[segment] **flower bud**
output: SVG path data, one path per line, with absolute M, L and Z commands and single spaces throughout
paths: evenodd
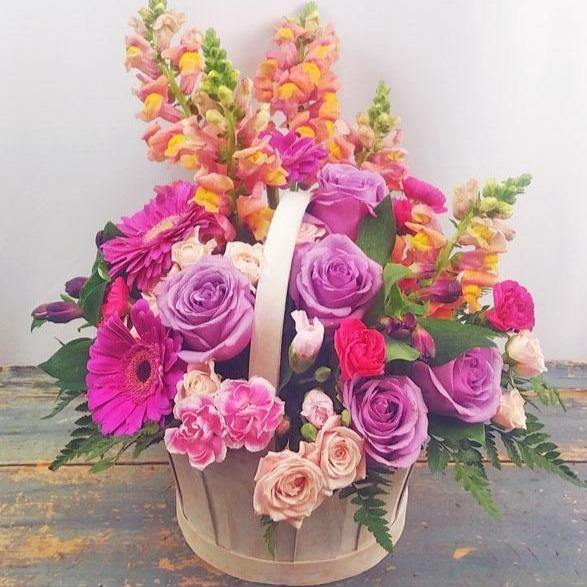
M 515 428 L 526 429 L 526 416 L 524 408 L 525 400 L 517 389 L 512 389 L 511 391 L 502 393 L 500 401 L 500 405 L 496 414 L 491 420 L 507 431 L 511 431 Z
M 430 333 L 420 326 L 418 324 L 412 334 L 412 346 L 418 350 L 422 358 L 434 358 L 436 354 L 436 349 L 434 340 Z
M 493 196 L 489 196 L 482 199 L 480 203 L 479 208 L 481 212 L 486 214 L 491 212 L 497 209 L 499 205 L 499 202 L 497 198 Z
M 65 284 L 65 290 L 68 295 L 74 298 L 78 299 L 80 295 L 81 290 L 85 284 L 88 280 L 88 278 L 81 276 L 68 280 Z
M 317 369 L 314 373 L 314 379 L 319 383 L 324 383 L 330 378 L 332 371 L 329 367 L 322 366 Z
M 334 414 L 334 407 L 332 399 L 321 389 L 315 388 L 306 393 L 302 404 L 301 415 L 318 429 L 322 428 L 327 420 Z
M 451 303 L 457 300 L 462 294 L 462 289 L 461 285 L 458 281 L 451 279 L 439 279 L 431 286 L 420 290 L 420 297 L 425 300 L 428 300 L 440 303 Z
M 34 309 L 32 313 L 32 317 L 38 320 L 44 320 L 55 323 L 66 323 L 83 316 L 82 308 L 74 302 L 59 301 L 41 305 Z
M 218 110 L 212 109 L 206 112 L 205 115 L 206 121 L 215 126 L 221 130 L 226 130 L 226 119 Z
M 500 218 L 505 219 L 510 218 L 513 214 L 513 206 L 507 202 L 499 201 L 497 208 L 497 214 Z
M 351 422 L 351 416 L 350 412 L 346 409 L 345 408 L 341 414 L 341 421 L 344 426 L 349 427 Z
M 310 442 L 314 442 L 316 440 L 318 431 L 316 427 L 310 423 L 305 423 L 301 428 L 301 434 L 304 439 Z
M 226 86 L 222 85 L 217 89 L 217 94 L 221 103 L 225 106 L 229 106 L 233 104 L 234 98 L 232 90 Z
M 297 373 L 303 373 L 313 364 L 322 346 L 324 335 L 324 325 L 315 317 L 311 322 L 304 311 L 295 311 L 291 314 L 295 324 L 296 334 L 289 348 L 289 359 L 292 369 Z
M 282 436 L 286 435 L 289 431 L 291 427 L 291 421 L 289 417 L 285 415 L 284 415 L 280 423 L 277 427 L 276 429 L 276 433 L 278 436 Z
M 386 334 L 391 338 L 397 340 L 405 340 L 410 338 L 414 329 L 417 324 L 415 317 L 412 313 L 407 313 L 402 319 L 394 318 L 388 319 L 384 329 Z

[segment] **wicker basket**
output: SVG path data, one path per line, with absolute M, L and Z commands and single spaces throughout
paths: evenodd
M 188 544 L 198 556 L 221 571 L 244 580 L 271 584 L 294 585 L 318 585 L 354 576 L 371 568 L 386 556 L 386 551 L 379 546 L 369 532 L 353 520 L 355 506 L 346 499 L 339 499 L 337 495 L 327 498 L 298 531 L 284 522 L 277 526 L 275 560 L 267 551 L 259 518 L 253 511 L 254 476 L 261 455 L 244 451 L 230 451 L 224 463 L 214 464 L 201 473 L 190 466 L 186 455 L 170 455 L 177 491 L 177 516 L 180 527 Z M 290 267 L 298 231 L 309 197 L 306 193 L 284 192 L 273 219 L 264 250 L 264 264 L 257 290 L 249 372 L 266 378 L 274 384 L 278 385 L 282 329 Z M 408 493 L 407 484 L 410 470 L 399 470 L 394 473 L 389 493 L 385 496 L 392 539 L 396 543 L 404 528 Z

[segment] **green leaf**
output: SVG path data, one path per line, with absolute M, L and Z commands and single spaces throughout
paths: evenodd
M 351 502 L 359 507 L 354 514 L 354 520 L 358 523 L 365 526 L 373 535 L 377 543 L 388 552 L 392 552 L 393 545 L 388 523 L 386 518 L 387 512 L 385 508 L 386 502 L 374 496 L 386 494 L 388 492 L 383 488 L 391 483 L 386 477 L 389 471 L 380 471 L 369 469 L 366 478 L 349 486 L 340 491 L 340 498 L 347 498 L 353 495 Z
M 450 452 L 446 446 L 434 437 L 431 437 L 427 445 L 426 450 L 427 460 L 430 471 L 434 473 L 440 472 L 446 469 L 450 460 L 451 456 Z
M 110 279 L 108 273 L 108 269 L 101 257 L 101 253 L 98 253 L 98 257 L 95 262 L 92 274 L 80 291 L 80 295 L 79 302 L 86 320 L 93 325 L 97 325 L 101 317 L 101 310 L 107 286 Z
M 386 348 L 386 363 L 395 360 L 414 361 L 418 359 L 420 355 L 419 351 L 410 345 L 402 341 L 395 340 L 385 336 Z
M 369 257 L 383 267 L 388 263 L 395 243 L 396 232 L 395 221 L 393 214 L 391 200 L 389 193 L 375 209 L 375 217 L 368 215 L 364 218 L 361 224 L 357 241 L 359 248 Z
M 88 338 L 78 338 L 60 347 L 55 354 L 46 361 L 38 366 L 49 375 L 60 381 L 60 387 L 72 390 L 86 390 L 85 380 L 87 371 L 86 367 L 89 356 L 89 348 L 93 341 Z
M 534 414 L 527 414 L 527 430 L 515 429 L 508 432 L 491 424 L 492 430 L 500 434 L 502 441 L 511 460 L 518 466 L 525 465 L 532 469 L 538 468 L 556 475 L 569 482 L 580 487 L 586 487 L 585 483 L 564 461 L 556 444 L 550 440 L 549 435 L 542 431 L 544 426 Z
M 495 343 L 492 339 L 498 335 L 490 329 L 483 327 L 448 320 L 425 318 L 418 320 L 422 327 L 428 331 L 434 340 L 436 347 L 436 356 L 432 362 L 436 365 L 445 363 L 459 356 L 471 348 L 484 347 L 496 347 Z
M 115 224 L 109 221 L 106 224 L 102 230 L 102 242 L 106 242 L 115 238 L 119 236 L 123 236 L 124 234 Z
M 41 327 L 42 325 L 46 323 L 46 320 L 44 319 L 33 318 L 31 325 L 30 331 L 32 332 L 36 329 Z
M 560 395 L 558 388 L 551 386 L 544 381 L 544 377 L 541 375 L 531 379 L 530 382 L 535 393 L 542 404 L 548 406 L 560 406 L 566 413 L 566 407 Z
M 455 481 L 461 484 L 466 491 L 470 493 L 480 506 L 491 516 L 497 519 L 500 517 L 500 513 L 492 497 L 488 481 L 481 461 L 475 464 L 460 462 L 455 463 L 453 472 Z
M 429 434 L 442 439 L 455 441 L 466 440 L 470 440 L 485 444 L 485 429 L 483 424 L 468 424 L 457 419 L 445 416 L 429 415 Z
M 273 521 L 269 516 L 263 515 L 260 520 L 262 525 L 265 529 L 263 537 L 268 551 L 274 560 L 275 558 L 275 553 L 276 545 L 275 534 L 277 527 L 277 522 Z
M 485 426 L 485 448 L 488 459 L 492 466 L 497 469 L 501 469 L 501 464 L 498 453 L 493 430 L 490 426 Z
M 399 315 L 404 309 L 407 303 L 397 284 L 398 281 L 412 275 L 412 271 L 408 268 L 400 264 L 387 263 L 384 268 L 383 278 L 384 280 L 384 313 L 389 316 Z

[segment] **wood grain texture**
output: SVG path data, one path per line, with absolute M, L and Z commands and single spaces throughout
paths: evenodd
M 160 450 L 147 454 L 142 465 L 123 464 L 101 475 L 90 475 L 85 465 L 67 466 L 57 473 L 48 472 L 45 465 L 65 441 L 74 416 L 68 412 L 50 421 L 38 420 L 49 411 L 55 392 L 50 380 L 31 368 L 3 368 L 0 372 L 0 587 L 91 586 L 115 587 L 164 586 L 232 587 L 248 585 L 219 573 L 194 556 L 184 542 L 176 523 L 173 478 Z M 431 476 L 424 464 L 418 464 L 411 480 L 406 530 L 394 553 L 367 574 L 338 584 L 345 587 L 397 585 L 403 587 L 485 586 L 512 587 L 543 585 L 554 587 L 587 587 L 587 492 L 567 484 L 557 478 L 526 470 L 516 470 L 506 462 L 503 471 L 490 471 L 497 503 L 504 514 L 500 522 L 491 521 L 449 478 Z M 587 366 L 572 364 L 550 365 L 551 380 L 568 389 L 563 393 L 570 412 L 563 418 L 557 410 L 548 410 L 543 420 L 582 478 L 587 478 L 587 391 Z

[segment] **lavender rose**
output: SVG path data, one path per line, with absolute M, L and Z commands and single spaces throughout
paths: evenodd
M 366 454 L 371 461 L 390 467 L 409 467 L 418 459 L 422 445 L 427 437 L 428 426 L 427 409 L 420 389 L 407 376 L 385 376 L 376 378 L 354 378 L 343 386 L 343 402 L 351 414 L 351 425 L 365 440 Z
M 184 341 L 184 350 L 179 353 L 181 358 L 188 363 L 203 363 L 210 360 L 222 361 L 235 357 L 245 348 L 250 341 L 252 332 L 254 299 L 249 280 L 225 258 L 215 255 L 205 257 L 193 265 L 178 273 L 168 276 L 155 290 L 160 317 L 164 325 L 182 334 Z
M 473 348 L 448 363 L 433 367 L 420 361 L 414 364 L 411 377 L 421 389 L 426 403 L 431 413 L 453 416 L 467 423 L 478 423 L 486 421 L 495 415 L 500 405 L 501 389 L 500 381 L 503 364 L 502 356 L 496 348 Z
M 317 243 L 306 243 L 298 246 L 294 255 L 289 287 L 289 292 L 297 309 L 304 310 L 310 318 L 318 318 L 325 328 L 332 330 L 345 318 L 354 317 L 360 318 L 365 314 L 382 284 L 382 267 L 370 259 L 346 236 L 332 234 Z
M 368 214 L 374 215 L 374 209 L 384 198 L 388 192 L 385 181 L 382 176 L 372 171 L 366 170 L 359 170 L 350 164 L 326 164 L 318 175 L 319 186 L 308 209 L 309 213 L 325 223 L 333 233 L 345 234 L 353 240 L 357 238 L 360 224 L 363 218 Z

